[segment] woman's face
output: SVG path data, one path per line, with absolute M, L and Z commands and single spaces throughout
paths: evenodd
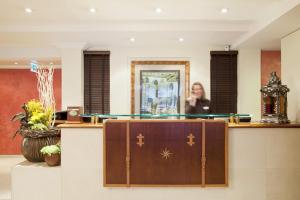
M 192 88 L 192 92 L 194 96 L 195 94 L 196 98 L 200 98 L 199 99 L 201 98 L 203 94 L 203 90 L 201 86 L 199 85 L 194 85 Z

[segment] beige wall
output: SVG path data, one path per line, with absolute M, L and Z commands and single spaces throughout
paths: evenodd
M 210 46 L 206 47 L 187 47 L 183 46 L 171 47 L 125 47 L 95 48 L 91 50 L 100 50 L 107 49 L 111 51 L 111 113 L 130 113 L 130 61 L 135 59 L 144 60 L 189 60 L 191 64 L 191 82 L 200 81 L 203 83 L 207 93 L 208 98 L 210 98 L 210 50 L 222 50 L 223 47 Z M 260 120 L 260 114 L 260 50 L 256 49 L 240 49 L 238 57 L 238 112 L 243 113 L 252 114 L 254 120 Z
M 111 50 L 111 113 L 130 113 L 130 61 L 135 59 L 144 60 L 189 60 L 191 64 L 191 82 L 200 81 L 202 82 L 206 90 L 208 98 L 210 98 L 210 50 L 223 50 L 223 47 L 217 46 L 203 46 L 199 47 L 191 46 L 186 46 L 180 44 L 176 46 L 123 46 L 101 47 L 89 48 L 89 50 Z M 82 53 L 83 44 L 73 45 L 66 45 L 56 49 L 26 48 L 0 48 L 0 59 L 11 58 L 33 58 L 33 54 L 38 56 L 35 58 L 56 57 L 61 57 L 62 63 L 62 85 L 63 89 L 62 94 L 62 99 L 63 109 L 70 105 L 83 105 L 83 82 Z M 256 49 L 239 49 L 238 62 L 238 112 L 252 114 L 254 120 L 260 119 L 260 95 L 259 91 L 260 87 L 260 50 Z
M 83 86 L 84 88 L 84 82 L 83 59 L 83 55 L 82 48 L 76 48 L 78 47 L 74 48 L 63 48 L 61 49 L 62 71 L 62 109 L 67 109 L 68 106 L 83 106 L 84 98 L 84 91 Z
M 131 60 L 186 60 L 190 61 L 191 66 L 190 67 L 190 82 L 192 83 L 196 81 L 202 82 L 206 90 L 208 98 L 210 98 L 210 50 L 217 50 L 221 48 L 215 47 L 209 47 L 195 48 L 179 46 L 177 47 L 113 47 L 108 49 L 111 51 L 111 113 L 130 113 L 130 64 Z
M 282 72 L 282 80 L 283 84 L 285 84 L 290 88 L 290 92 L 288 94 L 288 116 L 291 121 L 295 121 L 300 122 L 300 83 L 299 79 L 300 75 L 300 54 L 299 56 L 300 48 L 300 29 L 298 31 L 287 36 L 281 40 L 281 59 L 282 63 L 281 68 Z

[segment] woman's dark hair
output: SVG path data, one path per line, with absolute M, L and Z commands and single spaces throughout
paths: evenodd
M 194 88 L 194 86 L 196 86 L 197 85 L 201 87 L 203 92 L 201 98 L 203 100 L 207 99 L 206 98 L 206 94 L 205 90 L 203 86 L 200 82 L 195 82 L 193 83 L 191 89 L 192 87 L 192 92 Z

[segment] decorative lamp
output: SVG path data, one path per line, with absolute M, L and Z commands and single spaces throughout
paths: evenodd
M 289 123 L 289 121 L 287 115 L 287 92 L 289 92 L 289 87 L 288 89 L 286 85 L 282 85 L 281 82 L 280 78 L 276 75 L 276 72 L 271 72 L 271 76 L 267 84 L 268 85 L 263 86 L 260 90 L 263 96 L 263 107 L 262 120 L 260 121 L 267 123 Z

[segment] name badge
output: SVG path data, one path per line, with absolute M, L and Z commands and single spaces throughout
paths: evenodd
M 204 106 L 203 108 L 204 110 L 208 110 L 210 108 L 208 106 Z

